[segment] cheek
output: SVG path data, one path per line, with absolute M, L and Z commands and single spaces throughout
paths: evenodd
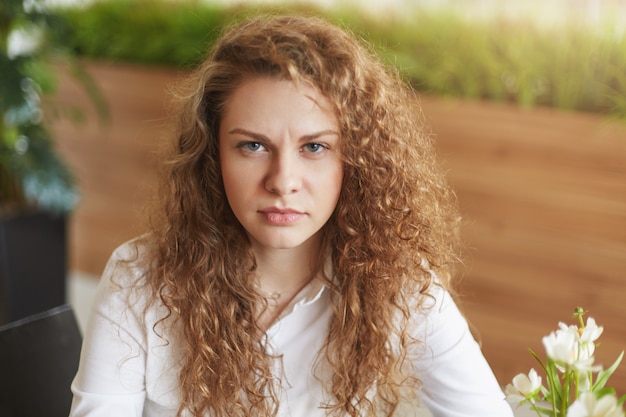
M 340 191 L 343 186 L 344 170 L 344 166 L 343 162 L 339 161 L 337 161 L 335 166 L 334 169 L 334 173 L 333 180 L 334 188 Z
M 333 210 L 339 198 L 343 185 L 343 165 L 333 167 L 333 172 L 324 183 L 322 190 L 328 197 L 333 203 Z
M 236 199 L 245 192 L 246 188 L 246 183 L 243 179 L 241 175 L 235 171 L 226 170 L 222 172 L 222 179 L 226 195 L 230 203 L 233 204 L 234 202 L 230 200 Z
M 221 175 L 224 189 L 228 200 L 231 205 L 235 204 L 238 197 L 244 190 L 245 182 L 244 182 L 240 171 L 227 160 L 222 158 Z

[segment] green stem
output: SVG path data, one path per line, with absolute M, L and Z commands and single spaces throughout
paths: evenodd
M 574 314 L 575 317 L 578 317 L 580 325 L 580 328 L 583 329 L 585 328 L 584 319 L 583 319 L 585 312 L 583 308 L 581 307 L 576 307 Z
M 536 404 L 532 403 L 531 402 L 531 406 L 532 410 L 536 412 L 538 416 L 539 417 L 543 417 L 541 412 L 537 406 Z
M 561 401 L 560 416 L 565 417 L 567 413 L 568 404 L 570 395 L 570 387 L 571 383 L 572 371 L 567 371 L 564 376 L 565 376 L 564 380 L 562 396 Z
M 555 378 L 556 373 L 554 364 L 549 358 L 546 364 L 545 370 L 548 381 L 549 390 L 551 394 L 550 396 L 552 404 L 553 417 L 559 417 L 557 414 L 557 400 L 556 396 L 557 390 Z

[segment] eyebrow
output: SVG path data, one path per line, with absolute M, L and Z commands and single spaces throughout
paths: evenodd
M 240 128 L 236 128 L 229 131 L 229 134 L 241 134 L 249 137 L 255 140 L 260 141 L 271 142 L 270 138 L 265 135 Z M 302 141 L 311 141 L 323 136 L 334 135 L 339 136 L 338 132 L 330 129 L 327 129 L 300 137 L 299 140 Z

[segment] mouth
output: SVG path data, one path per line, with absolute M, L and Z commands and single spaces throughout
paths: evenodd
M 266 222 L 271 225 L 280 226 L 286 226 L 291 225 L 297 222 L 305 216 L 306 214 L 297 210 L 287 208 L 283 209 L 275 207 L 270 207 L 263 209 L 259 210 L 258 213 L 262 215 Z

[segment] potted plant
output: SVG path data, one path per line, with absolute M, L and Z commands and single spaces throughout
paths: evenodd
M 49 28 L 55 24 L 55 16 L 37 0 L 3 0 L 0 6 L 0 313 L 0 325 L 65 303 L 66 299 L 66 219 L 78 200 L 76 185 L 69 170 L 55 149 L 53 140 L 45 126 L 43 112 L 44 102 L 57 114 L 62 108 L 42 100 L 54 91 L 55 64 L 59 60 L 70 63 L 101 109 L 102 102 L 94 92 L 92 84 L 67 52 L 62 53 Z

